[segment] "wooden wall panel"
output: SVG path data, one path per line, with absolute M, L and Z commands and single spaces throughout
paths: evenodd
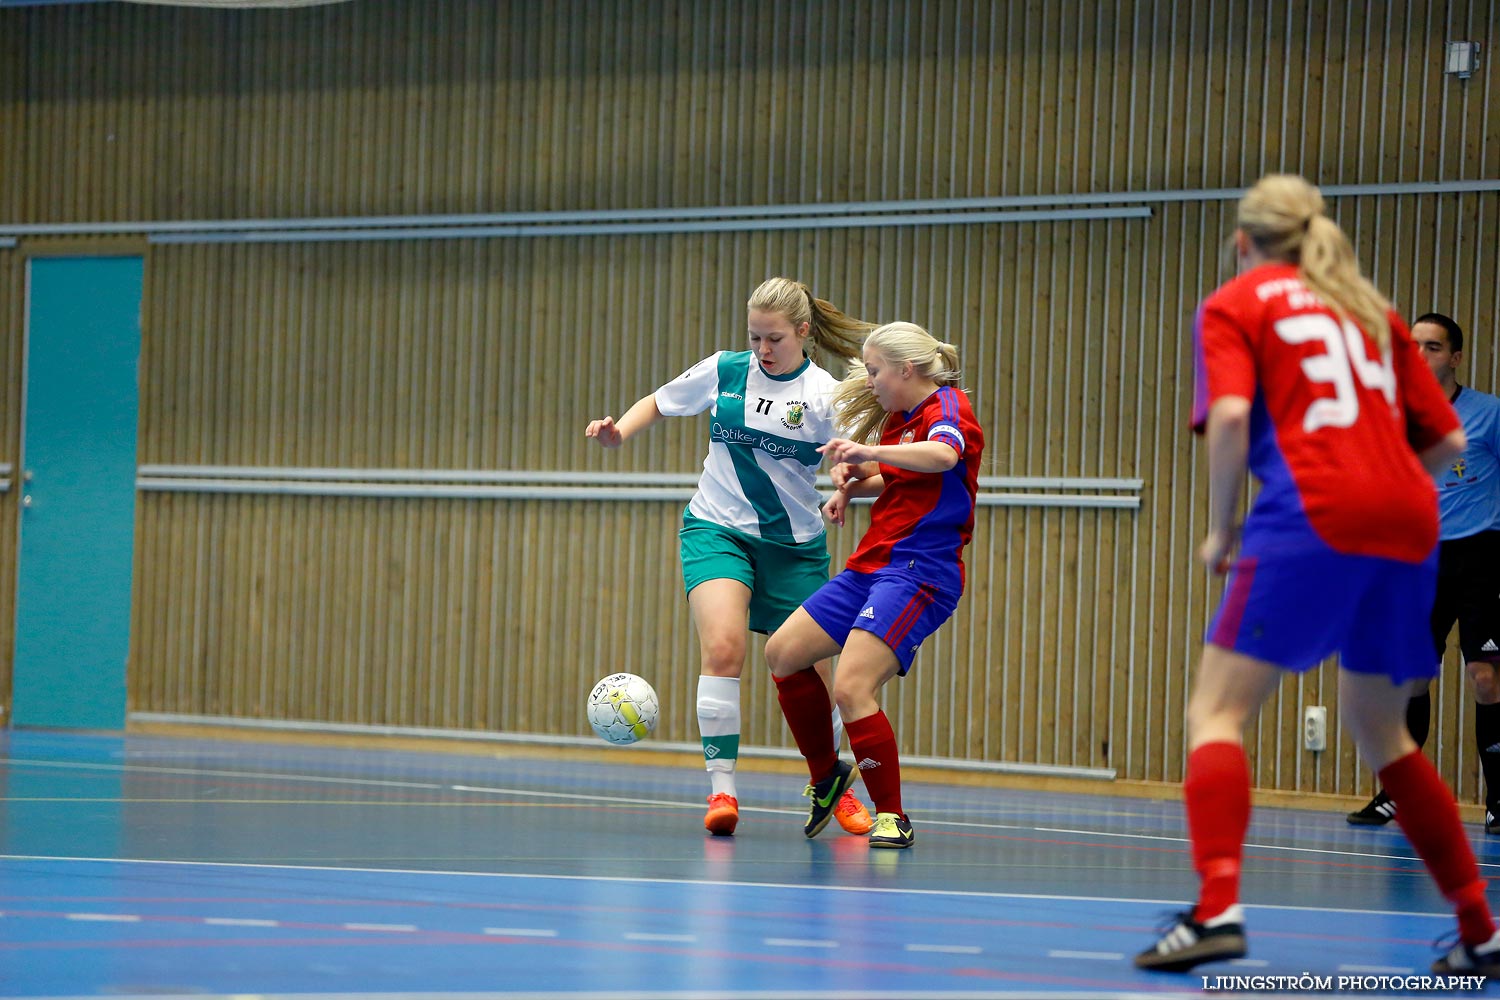
M 889 702 L 907 753 L 1116 769 L 1129 779 L 1180 780 L 1188 671 L 1219 590 L 1191 561 L 1203 520 L 1204 470 L 1185 422 L 1191 389 L 1189 330 L 1194 303 L 1224 278 L 1233 201 L 1189 192 L 1243 186 L 1268 169 L 1298 169 L 1326 185 L 1500 179 L 1497 76 L 1485 65 L 1463 84 L 1439 72 L 1445 39 L 1497 37 L 1495 0 L 1397 5 L 1147 1 L 1065 4 L 960 0 L 762 3 L 583 0 L 553 4 L 365 0 L 313 10 L 217 12 L 113 4 L 0 11 L 0 70 L 0 157 L 20 179 L 0 189 L 0 222 L 33 223 L 588 210 L 1179 190 L 1147 219 L 323 244 L 153 246 L 148 253 L 140 435 L 142 462 L 238 465 L 689 472 L 702 460 L 702 422 L 671 421 L 617 454 L 584 446 L 583 422 L 625 406 L 709 351 L 740 346 L 745 296 L 767 274 L 793 273 L 858 316 L 915 319 L 961 347 L 993 475 L 1142 477 L 1140 511 L 982 508 L 964 604 Z M 696 658 L 675 565 L 676 504 L 142 494 L 130 693 L 134 710 L 571 734 L 582 730 L 577 704 L 596 675 L 624 665 L 657 678 L 667 705 L 665 737 L 691 741 Z M 1446 306 L 1472 331 L 1467 380 L 1493 390 L 1500 375 L 1500 196 L 1493 192 L 1331 197 L 1368 270 L 1408 313 Z M 1369 782 L 1343 744 L 1317 758 L 1296 747 L 1302 705 L 1334 702 L 1330 676 L 1289 682 L 1251 739 L 1260 786 L 1355 793 Z M 1464 695 L 1451 668 L 1440 692 L 1433 755 L 1468 798 L 1476 794 Z M 0 442 L 19 434 L 19 254 L 0 251 L 0 313 L 12 385 L 0 410 Z M 757 665 L 746 683 L 747 741 L 786 745 L 768 681 Z M 13 564 L 14 500 L 0 497 L 0 559 Z M 0 582 L 0 631 L 14 610 L 9 575 Z
M 21 254 L 12 249 L 0 248 L 0 402 L 0 463 L 12 466 L 9 475 L 0 475 L 11 480 L 11 490 L 0 493 L 0 709 L 5 710 L 0 719 L 8 725 L 12 685 L 12 671 L 15 646 L 14 626 L 17 532 L 20 507 L 23 338 L 25 299 L 25 265 Z
M 1191 562 L 1202 524 L 1202 471 L 1186 424 L 1191 388 L 1188 330 L 1194 296 L 1223 277 L 1219 234 L 1231 225 L 1227 202 L 1166 204 L 1152 220 L 829 231 L 810 247 L 799 233 L 152 249 L 147 312 L 160 335 L 150 353 L 145 425 L 168 435 L 142 441 L 145 462 L 380 467 L 694 471 L 702 454 L 702 421 L 670 421 L 616 454 L 585 447 L 578 434 L 590 415 L 616 412 L 702 355 L 739 344 L 743 299 L 770 259 L 798 274 L 924 272 L 944 279 L 914 290 L 866 280 L 865 295 L 927 312 L 873 312 L 855 290 L 817 286 L 855 313 L 879 319 L 910 316 L 959 343 L 988 442 L 987 475 L 1142 476 L 1141 512 L 984 508 L 970 565 L 974 586 L 954 623 L 892 698 L 892 713 L 919 755 L 1115 768 L 1132 778 L 1179 779 L 1187 672 L 1218 591 Z M 140 709 L 467 728 L 515 728 L 517 722 L 456 694 L 518 684 L 520 698 L 578 691 L 617 662 L 599 657 L 616 649 L 690 706 L 695 656 L 675 571 L 674 504 L 648 505 L 655 529 L 641 533 L 636 505 L 193 499 L 145 494 L 144 506 L 211 510 L 227 541 L 247 530 L 258 570 L 229 566 L 214 575 L 278 590 L 281 604 L 237 594 L 261 628 L 316 637 L 317 647 L 288 648 L 259 631 L 229 675 L 265 673 L 270 701 L 236 698 L 214 704 L 141 698 Z M 1267 786 L 1349 792 L 1362 778 L 1351 762 L 1301 754 L 1283 731 L 1306 703 L 1334 703 L 1330 681 L 1291 682 L 1257 738 Z M 172 646 L 223 610 L 202 608 L 178 623 L 140 628 L 148 670 L 196 672 Z M 367 588 L 369 642 L 328 632 L 325 607 Z M 569 647 L 552 608 L 594 598 L 589 649 Z M 784 744 L 764 677 L 746 684 L 753 730 Z M 561 704 L 535 704 L 522 725 L 573 734 L 582 723 Z M 1408 199 L 1361 199 L 1361 228 L 1413 210 Z M 597 547 L 623 531 L 640 552 L 625 564 L 598 561 Z M 524 540 L 501 577 L 464 589 L 499 558 L 508 536 Z M 363 676 L 388 677 L 383 698 L 349 701 Z M 349 527 L 311 529 L 318 504 L 333 505 Z M 229 285 L 214 312 L 195 312 L 196 291 Z M 407 543 L 398 554 L 361 554 L 356 538 Z M 1475 374 L 1493 383 L 1493 350 L 1476 345 Z M 1500 198 L 1487 194 L 1454 221 L 1493 214 Z M 175 387 L 223 386 L 223 394 L 177 399 Z M 667 736 L 691 738 L 691 712 L 670 721 Z M 309 665 L 342 649 L 347 660 L 329 673 Z M 217 634 L 232 644 L 251 626 L 229 622 Z M 158 603 L 174 610 L 175 569 Z M 274 379 L 243 379 L 258 364 L 278 373 Z M 389 505 L 421 507 L 422 515 L 383 512 Z M 1093 303 L 1093 273 L 1111 276 Z M 452 551 L 457 531 L 481 535 Z M 322 283 L 283 280 L 316 271 Z M 683 303 L 682 323 L 662 303 Z M 853 531 L 835 539 L 845 555 Z
M 1493 0 L 1399 4 L 1104 2 L 1057 5 L 979 0 L 777 2 L 586 0 L 550 4 L 368 0 L 300 11 L 235 11 L 66 6 L 0 12 L 11 46 L 24 51 L 24 108 L 16 145 L 27 183 L 14 196 L 13 221 L 287 217 L 748 204 L 1236 186 L 1270 169 L 1295 168 L 1325 182 L 1434 180 L 1494 176 L 1500 157 L 1487 110 L 1495 108 L 1495 73 L 1460 82 L 1441 74 L 1442 42 L 1454 37 L 1492 38 L 1498 21 Z
M 20 440 L 22 331 L 24 302 L 24 268 L 19 253 L 0 246 L 0 462 L 19 467 Z M 22 185 L 13 182 L 22 172 L 20 137 L 23 117 L 22 94 L 25 80 L 24 37 L 19 32 L 3 30 L 4 21 L 0 19 L 0 176 L 11 180 L 0 185 L 0 219 L 19 219 L 22 212 Z M 14 653 L 14 573 L 18 503 L 18 493 L 14 490 L 0 494 L 0 707 L 9 713 L 12 662 Z M 8 723 L 8 713 L 0 718 Z
M 1 175 L 12 181 L 0 186 L 0 220 L 15 220 L 22 217 L 23 186 L 14 182 L 23 169 L 21 136 L 25 117 L 23 99 L 27 70 L 24 33 L 13 30 L 0 30 L 0 167 Z M 7 16 L 0 11 L 0 18 Z

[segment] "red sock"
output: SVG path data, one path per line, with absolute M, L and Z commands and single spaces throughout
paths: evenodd
M 832 706 L 822 680 L 815 670 L 808 668 L 786 677 L 775 679 L 778 701 L 789 728 L 801 752 L 807 761 L 812 782 L 820 780 L 832 771 L 837 761 L 837 749 L 834 744 L 831 718 Z
M 1200 897 L 1192 919 L 1203 922 L 1216 916 L 1238 901 L 1242 849 L 1251 810 L 1248 762 L 1242 746 L 1232 742 L 1214 742 L 1201 745 L 1189 755 L 1183 789 L 1195 868 L 1201 879 Z
M 901 786 L 899 756 L 894 732 L 884 712 L 878 710 L 875 714 L 853 721 L 845 721 L 845 729 L 864 782 L 875 805 L 877 813 L 893 813 L 904 816 L 901 800 Z
M 1455 800 L 1434 767 L 1419 750 L 1389 764 L 1378 773 L 1382 785 L 1396 805 L 1396 819 L 1445 896 L 1454 904 L 1463 941 L 1470 946 L 1488 941 L 1495 933 L 1495 924 L 1484 894 L 1484 889 L 1471 848 L 1465 836 Z

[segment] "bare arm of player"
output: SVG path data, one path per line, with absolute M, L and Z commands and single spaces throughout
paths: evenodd
M 845 523 L 848 504 L 850 499 L 848 493 L 842 489 L 837 489 L 824 505 L 822 511 L 826 520 L 833 525 L 842 527 Z
M 862 478 L 848 481 L 839 491 L 851 498 L 876 497 L 883 491 L 885 485 L 883 477 L 879 473 Z
M 957 465 L 960 453 L 952 446 L 939 441 L 927 441 L 892 445 L 874 446 L 840 438 L 834 438 L 818 450 L 834 462 L 867 463 L 871 462 L 882 463 L 906 470 L 925 473 L 945 472 Z
M 852 497 L 865 497 L 879 495 L 884 485 L 877 462 L 867 462 L 856 464 L 841 462 L 833 465 L 830 471 L 830 478 L 835 489 L 843 492 Z
M 859 474 L 861 467 L 847 463 L 835 463 L 830 468 L 830 479 L 835 489 L 842 490 L 851 482 L 863 477 Z
M 1467 441 L 1464 431 L 1460 428 L 1450 432 L 1437 442 L 1418 454 L 1419 459 L 1430 475 L 1437 477 L 1446 469 L 1453 460 L 1463 453 L 1467 446 Z
M 590 421 L 585 430 L 585 437 L 596 440 L 604 448 L 618 448 L 627 440 L 661 419 L 663 415 L 658 408 L 654 393 L 636 401 L 617 423 L 611 416 Z
M 1199 549 L 1199 559 L 1215 574 L 1227 572 L 1231 552 L 1235 544 L 1237 532 L 1234 521 L 1246 474 L 1249 445 L 1250 400 L 1237 396 L 1222 396 L 1209 409 L 1205 436 L 1209 458 L 1209 529 Z
M 834 525 L 844 526 L 848 504 L 851 498 L 878 496 L 884 489 L 884 478 L 880 475 L 878 462 L 866 462 L 857 464 L 837 463 L 832 467 L 830 475 L 836 491 L 825 505 L 823 512 L 826 519 Z

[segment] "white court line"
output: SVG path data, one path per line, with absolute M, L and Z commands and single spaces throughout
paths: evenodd
M 1405 967 L 1373 966 L 1365 965 L 1350 965 L 1338 965 L 1337 971 L 1343 973 L 1383 974 L 1398 975 L 1409 975 L 1415 972 L 1415 968 Z
M 695 943 L 697 939 L 696 935 L 685 934 L 647 933 L 641 932 L 628 932 L 623 935 L 625 940 L 648 942 L 662 942 Z
M 1045 992 L 1029 991 L 972 991 L 830 992 L 819 995 L 831 998 L 857 998 L 861 1000 L 1037 1000 L 1039 995 L 1052 1000 L 1202 1000 L 1203 993 L 1169 992 L 1145 992 L 1138 990 L 1079 992 Z M 808 1000 L 808 991 L 678 991 L 672 992 L 611 990 L 606 992 L 528 993 L 500 992 L 440 994 L 446 1000 L 517 1000 L 518 996 L 538 1000 Z M 350 994 L 194 994 L 200 1000 L 350 1000 Z M 414 993 L 360 993 L 361 1000 L 432 1000 L 434 994 L 425 991 Z M 162 1000 L 162 994 L 118 996 L 115 1000 Z M 50 997 L 45 1000 L 99 1000 L 95 996 Z
M 443 783 L 427 783 L 407 782 L 384 779 L 365 779 L 288 774 L 279 772 L 261 772 L 163 767 L 132 764 L 104 764 L 80 762 L 40 761 L 32 759 L 9 759 L 6 764 L 11 767 L 21 766 L 67 768 L 90 770 L 127 771 L 250 779 L 271 779 L 296 782 L 343 784 L 438 790 L 448 787 Z
M 248 918 L 207 917 L 202 919 L 204 924 L 212 926 L 247 927 L 280 927 L 280 921 L 266 919 Z
M 765 938 L 762 943 L 770 947 L 789 947 L 812 948 L 833 949 L 839 947 L 839 943 L 835 941 L 822 939 Z
M 905 945 L 905 951 L 914 952 L 941 953 L 946 954 L 981 954 L 983 949 L 977 946 L 931 944 L 909 943 Z
M 616 796 L 600 796 L 581 794 L 463 785 L 448 785 L 448 789 L 460 792 L 554 799 L 579 800 L 600 803 L 631 805 L 646 805 L 675 808 L 700 808 L 696 803 L 673 800 L 665 800 Z M 800 811 L 741 806 L 740 812 L 759 812 L 804 815 L 806 810 Z
M 131 757 L 152 759 L 159 758 L 191 758 L 195 759 L 218 758 L 229 760 L 236 760 L 243 759 L 244 754 L 232 751 L 194 751 L 190 750 L 180 751 L 131 749 L 123 752 L 117 751 L 111 751 L 110 756 L 124 759 L 128 761 Z
M 1181 908 L 1184 900 L 1048 894 L 991 892 L 968 890 L 829 885 L 723 880 L 439 870 L 212 861 L 0 854 L 0 861 L 88 863 L 117 866 L 124 865 L 200 867 L 291 872 L 332 872 L 336 873 L 525 880 L 570 881 L 625 884 L 690 885 L 806 891 L 819 894 L 842 893 L 929 896 L 1051 902 L 1081 902 Z M 1242 904 L 1249 911 L 1280 911 L 1421 918 L 1452 922 L 1452 912 L 1442 913 L 1273 904 Z
M 1046 953 L 1049 958 L 1066 959 L 1119 961 L 1124 958 L 1123 953 L 1090 952 L 1085 951 L 1050 950 Z
M 484 934 L 495 936 L 520 937 L 553 938 L 558 937 L 558 931 L 551 929 L 521 928 L 484 928 Z
M 1073 828 L 1059 828 L 923 818 L 923 825 L 992 831 L 999 830 L 1060 834 L 1146 841 L 1187 845 L 1191 843 L 1188 837 L 1124 833 Z M 695 802 L 603 796 L 578 793 L 548 792 L 483 786 L 450 785 L 451 790 L 469 793 L 496 794 L 580 800 L 584 801 L 696 809 L 701 807 Z M 1269 850 L 1375 860 L 1421 862 L 1413 855 L 1396 855 L 1246 842 L 1244 849 Z M 805 810 L 772 808 L 741 805 L 740 812 L 804 816 Z M 1491 863 L 1479 862 L 1479 867 L 1500 868 L 1500 862 Z
M 1311 848 L 1247 842 L 1242 846 L 1246 849 L 1271 850 L 1377 860 L 1392 860 L 1420 862 L 1420 858 L 1410 855 L 1394 855 Z M 1183 837 L 1177 837 L 1057 828 L 1033 827 L 1035 828 L 1011 827 L 1011 829 L 1029 829 L 1042 832 L 1173 843 L 1190 844 L 1190 839 Z M 1500 863 L 1489 863 L 1479 862 L 1480 867 L 1500 868 Z M 955 824 L 945 824 L 941 821 L 931 821 L 933 825 L 959 825 Z M 976 827 L 982 824 L 968 824 Z
M 127 914 L 73 913 L 64 915 L 67 920 L 94 922 L 109 922 L 132 923 L 141 922 L 140 915 Z
M 404 924 L 362 923 L 351 922 L 340 925 L 347 930 L 383 932 L 415 932 L 419 929 L 415 925 Z
M 10 765 L 147 772 L 303 782 L 433 790 L 450 790 L 468 793 L 497 794 L 631 805 L 645 805 L 679 809 L 701 809 L 700 802 L 619 797 L 579 793 L 566 793 L 496 787 L 407 782 L 387 780 L 293 775 L 281 773 L 158 767 L 139 765 L 95 764 L 80 762 L 60 762 L 21 759 L 8 761 Z M 1189 838 L 1068 828 L 1057 828 L 923 818 L 924 825 L 966 829 L 1023 831 L 1183 844 L 1190 844 Z M 1243 848 L 1369 859 L 1420 862 L 1415 856 L 1368 853 L 1247 842 Z M 804 816 L 805 809 L 778 809 L 741 805 L 741 812 L 777 815 Z M 1478 862 L 1480 868 L 1500 868 L 1500 862 Z

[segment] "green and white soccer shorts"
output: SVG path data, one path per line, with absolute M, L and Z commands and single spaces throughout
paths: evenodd
M 679 535 L 681 564 L 686 594 L 710 579 L 733 579 L 750 588 L 749 629 L 764 634 L 773 633 L 807 597 L 828 581 L 829 555 L 824 534 L 803 543 L 766 540 L 695 517 L 685 511 Z

